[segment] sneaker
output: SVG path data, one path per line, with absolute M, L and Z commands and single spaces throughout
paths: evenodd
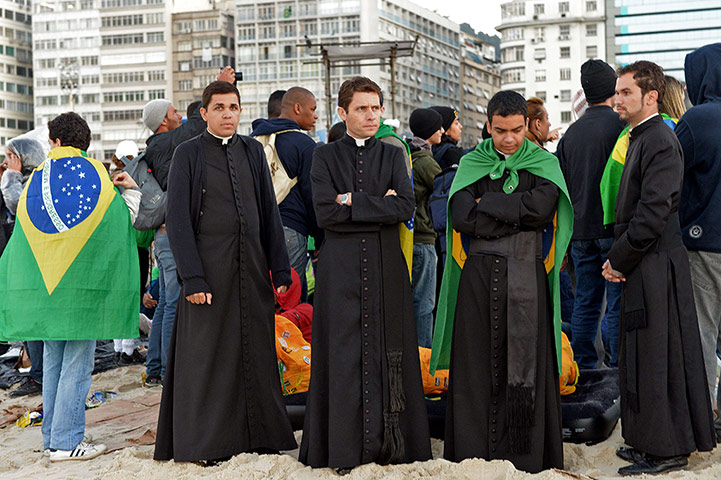
M 72 450 L 51 450 L 49 454 L 49 458 L 51 462 L 71 460 L 88 460 L 100 455 L 106 451 L 106 446 L 103 444 L 93 444 L 82 442 Z
M 150 376 L 145 378 L 145 386 L 148 387 L 154 387 L 160 386 L 164 385 L 161 378 L 157 376 Z
M 135 364 L 139 364 L 141 365 L 145 363 L 146 357 L 139 352 L 137 348 L 133 350 L 131 356 L 123 352 L 120 355 L 118 361 L 118 365 L 122 366 L 126 366 Z
M 42 386 L 43 385 L 28 377 L 17 389 L 9 393 L 9 397 L 13 398 L 25 396 L 40 395 L 42 394 Z

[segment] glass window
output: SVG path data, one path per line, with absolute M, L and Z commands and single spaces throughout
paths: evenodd
M 546 80 L 546 70 L 544 69 L 542 70 L 536 70 L 535 73 L 535 81 L 538 82 L 545 82 Z
M 589 12 L 598 10 L 597 9 L 597 2 L 594 0 L 588 0 L 590 1 L 586 1 L 586 11 L 590 11 Z
M 570 25 L 560 25 L 559 28 L 559 39 L 563 40 L 565 39 L 569 39 L 570 35 Z
M 571 90 L 561 90 L 560 93 L 560 101 L 565 102 L 567 102 L 571 101 Z
M 561 1 L 563 2 L 559 2 L 558 6 L 559 10 L 559 13 L 568 13 L 569 11 L 569 2 L 567 1 Z
M 597 36 L 597 24 L 587 24 L 586 27 L 586 36 L 589 37 L 593 37 Z
M 570 47 L 569 47 L 565 46 L 567 47 L 560 47 L 560 58 L 570 58 Z
M 534 4 L 534 15 L 539 16 L 537 15 L 541 15 L 545 13 L 545 5 L 541 3 L 542 4 Z
M 571 78 L 571 69 L 569 68 L 561 68 L 560 71 L 560 80 L 570 80 Z
M 587 58 L 591 58 L 592 59 L 597 57 L 598 55 L 598 47 L 594 45 L 588 45 L 590 46 L 586 46 L 586 54 Z
M 569 111 L 562 111 L 561 114 L 561 122 L 564 123 L 570 123 L 572 118 L 571 116 L 571 112 Z

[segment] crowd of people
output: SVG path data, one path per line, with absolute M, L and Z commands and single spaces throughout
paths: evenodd
M 268 118 L 254 120 L 251 136 L 236 134 L 242 108 L 233 68 L 225 67 L 183 119 L 169 100 L 154 99 L 143 108 L 143 123 L 152 133 L 142 154 L 133 142 L 120 142 L 109 176 L 97 161 L 86 156 L 91 131 L 74 112 L 61 115 L 49 123 L 49 153 L 35 140 L 20 137 L 9 142 L 0 172 L 2 192 L 0 290 L 7 293 L 0 309 L 0 340 L 24 340 L 34 368 L 12 395 L 44 394 L 43 444 L 50 461 L 90 459 L 104 452 L 105 446 L 84 441 L 84 401 L 90 386 L 95 340 L 115 338 L 119 364 L 146 363 L 145 387 L 163 387 L 154 459 L 216 464 L 242 452 L 275 453 L 296 448 L 279 375 L 274 317 L 289 288 L 313 304 L 312 317 L 287 316 L 306 336 L 310 374 L 299 460 L 310 467 L 331 467 L 343 474 L 364 463 L 387 464 L 429 460 L 432 452 L 418 349 L 431 349 L 429 373 L 448 369 L 443 458 L 458 462 L 466 458 L 507 459 L 522 471 L 533 472 L 564 467 L 560 387 L 562 329 L 569 337 L 579 368 L 617 367 L 624 441 L 616 455 L 631 463 L 618 471 L 625 476 L 684 468 L 692 452 L 713 450 L 721 429 L 717 399 L 717 352 L 721 337 L 721 222 L 721 141 L 714 133 L 721 120 L 721 44 L 711 44 L 688 54 L 685 66 L 687 99 L 695 106 L 686 111 L 683 85 L 652 62 L 640 61 L 615 69 L 599 59 L 581 65 L 581 81 L 587 108 L 563 135 L 551 125 L 544 100 L 502 90 L 489 101 L 484 141 L 465 150 L 460 144 L 462 125 L 456 111 L 446 105 L 415 109 L 407 119 L 413 138 L 402 138 L 384 117 L 383 92 L 372 79 L 357 76 L 343 82 L 337 94 L 339 122 L 330 129 L 327 144 L 318 144 L 308 135 L 317 120 L 315 95 L 301 86 L 274 92 L 268 100 Z M 147 358 L 138 350 L 138 308 L 152 318 Z M 94 250 L 113 242 L 113 262 L 90 258 Z M 151 241 L 158 278 L 145 292 Z M 133 229 L 160 211 L 163 219 L 151 228 Z M 21 297 L 39 291 L 32 310 Z M 72 289 L 73 307 L 62 298 Z M 81 277 L 84 270 L 98 271 L 98 276 Z M 546 149 L 560 137 L 554 155 Z

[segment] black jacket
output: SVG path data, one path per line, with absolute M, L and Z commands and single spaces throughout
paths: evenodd
M 441 143 L 433 146 L 432 151 L 435 159 L 441 168 L 443 170 L 453 165 L 458 165 L 462 156 L 469 152 L 469 151 L 473 149 L 465 150 L 457 144 L 454 140 L 445 134 L 442 137 Z
M 574 230 L 572 240 L 590 240 L 613 237 L 613 230 L 604 228 L 603 223 L 603 212 L 600 193 L 600 181 L 610 155 L 621 131 L 625 124 L 609 106 L 594 106 L 589 108 L 579 120 L 572 124 L 559 142 L 556 152 L 568 189 L 574 212 Z
M 195 237 L 198 233 L 206 182 L 204 154 L 201 144 L 201 134 L 179 145 L 173 156 L 172 166 L 168 178 L 168 200 L 166 220 L 167 232 L 177 265 L 178 274 L 186 296 L 191 294 L 210 291 L 204 279 L 203 265 L 197 251 Z M 267 263 L 275 285 L 291 285 L 290 269 L 282 225 L 278 211 L 269 170 L 261 144 L 252 138 L 235 134 L 230 141 L 227 151 L 230 162 L 233 157 L 233 150 L 244 149 L 248 158 L 253 179 L 260 221 L 261 242 L 264 247 Z M 190 196 L 190 213 L 185 207 Z
M 146 140 L 146 147 L 144 159 L 152 171 L 161 188 L 165 191 L 167 190 L 168 173 L 175 149 L 182 143 L 202 133 L 206 128 L 206 123 L 203 119 L 200 113 L 200 108 L 196 108 L 195 111 L 186 122 L 177 128 L 171 131 L 154 134 Z

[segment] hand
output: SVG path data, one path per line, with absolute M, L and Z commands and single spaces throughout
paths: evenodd
M 613 283 L 626 282 L 626 277 L 622 274 L 620 272 L 616 272 L 611 266 L 610 261 L 607 259 L 603 265 L 602 270 L 602 274 L 605 279 Z
M 22 168 L 22 164 L 20 159 L 17 155 L 12 152 L 8 150 L 4 164 L 8 170 L 13 170 L 21 173 Z
M 348 198 L 346 202 L 344 204 L 341 200 L 342 194 L 337 195 L 336 199 L 336 203 L 343 205 L 351 206 L 352 204 L 352 196 L 351 192 L 347 192 Z
M 568 253 L 565 254 L 561 264 L 560 270 L 561 272 L 565 270 L 567 266 L 568 260 Z
M 121 186 L 127 189 L 137 187 L 137 183 L 133 179 L 127 172 L 121 172 L 113 178 L 113 184 L 116 186 Z
M 148 293 L 144 293 L 142 300 L 142 304 L 147 308 L 152 308 L 156 307 L 158 302 Z
M 391 189 L 390 189 L 385 193 L 384 197 L 391 196 L 397 196 L 397 192 L 395 190 Z
M 561 127 L 558 127 L 558 128 L 551 130 L 548 135 L 546 141 L 553 141 L 557 140 L 560 136 L 560 132 Z
M 286 293 L 288 289 L 288 286 L 286 285 L 281 285 L 276 289 L 277 293 L 282 294 Z
M 194 304 L 203 304 L 207 303 L 210 306 L 212 298 L 212 293 L 197 293 L 187 296 L 186 295 L 186 300 Z
M 229 83 L 234 84 L 236 80 L 235 77 L 235 72 L 233 68 L 227 65 L 224 69 L 219 72 L 216 79 L 219 81 L 224 81 Z
M 2 163 L 0 163 L 0 178 L 2 178 L 3 173 L 6 171 L 7 167 L 6 163 L 4 162 Z
M 478 204 L 480 202 L 481 198 L 480 197 L 475 199 L 475 203 Z

